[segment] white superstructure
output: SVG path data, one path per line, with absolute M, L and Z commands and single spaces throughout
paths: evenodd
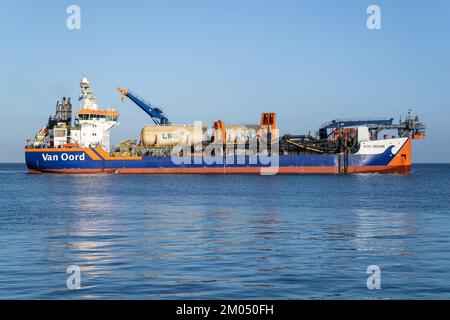
M 362 141 L 360 144 L 360 148 L 356 154 L 363 155 L 367 155 L 380 154 L 385 152 L 388 148 L 393 147 L 391 151 L 394 156 L 400 150 L 407 141 L 409 137 L 402 137 L 400 138 L 392 138 L 384 139 L 369 141 Z
M 369 128 L 365 126 L 357 127 L 357 132 L 358 142 L 360 146 L 358 151 L 354 154 L 367 155 L 380 154 L 385 152 L 388 148 L 393 147 L 391 151 L 394 156 L 408 140 L 408 137 L 389 138 L 372 140 L 370 137 Z
M 119 124 L 118 120 L 119 114 L 117 110 L 100 110 L 93 90 L 90 89 L 90 83 L 86 77 L 83 77 L 80 82 L 81 94 L 80 98 L 81 104 L 75 120 L 75 128 L 71 129 L 70 141 L 80 147 L 103 147 L 108 153 L 110 149 L 110 135 L 109 131 L 115 126 Z

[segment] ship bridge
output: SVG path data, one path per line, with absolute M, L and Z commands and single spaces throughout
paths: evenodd
M 100 120 L 104 119 L 106 121 L 118 121 L 119 116 L 119 112 L 115 110 L 97 110 L 85 109 L 81 109 L 77 114 L 79 120 L 85 121 L 88 120 Z

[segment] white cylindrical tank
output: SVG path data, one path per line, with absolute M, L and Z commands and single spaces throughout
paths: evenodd
M 205 126 L 199 126 L 196 129 L 194 125 L 163 125 L 159 126 L 145 126 L 141 132 L 141 141 L 144 146 L 174 146 L 178 145 L 191 146 L 195 143 L 201 143 L 205 138 L 207 127 Z

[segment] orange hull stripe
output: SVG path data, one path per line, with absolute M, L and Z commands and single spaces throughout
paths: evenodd
M 40 170 L 30 169 L 29 173 L 40 173 L 44 172 L 59 173 L 111 173 L 134 174 L 261 174 L 261 168 L 257 167 L 243 167 L 241 168 L 132 168 L 110 169 L 46 169 Z M 411 170 L 411 166 L 362 166 L 358 167 L 348 167 L 347 173 L 409 173 Z M 279 167 L 277 173 L 278 174 L 338 174 L 338 170 L 337 167 Z
M 31 148 L 29 149 L 25 149 L 25 152 L 85 152 L 87 148 Z
M 174 174 L 176 173 L 187 174 L 261 174 L 261 168 L 255 167 L 249 168 L 242 167 L 244 168 L 125 168 L 116 170 L 117 173 L 144 174 Z M 280 167 L 276 173 L 279 174 L 338 174 L 338 167 Z M 348 167 L 348 173 L 405 173 L 410 172 L 411 168 L 410 166 L 397 166 L 393 167 L 383 166 L 363 166 L 359 167 Z
M 86 154 L 92 159 L 95 160 L 103 160 L 91 149 L 85 149 Z
M 114 169 L 45 169 L 39 170 L 33 169 L 29 169 L 29 173 L 71 173 L 75 174 L 92 173 L 114 173 Z

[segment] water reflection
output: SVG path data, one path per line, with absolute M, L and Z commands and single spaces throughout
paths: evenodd
M 369 251 L 386 254 L 387 250 L 389 254 L 409 256 L 413 255 L 416 244 L 416 240 L 414 236 L 417 232 L 418 227 L 414 220 L 414 215 L 407 212 L 395 212 L 368 210 L 359 209 L 356 212 L 358 219 L 355 228 L 356 235 L 354 242 L 356 249 L 362 251 Z
M 36 176 L 13 173 L 12 183 L 1 185 L 3 191 L 14 192 L 22 201 L 4 197 L 0 201 L 0 241 L 3 254 L 0 258 L 0 297 L 63 298 L 126 298 L 149 299 L 172 298 L 259 299 L 332 298 L 380 298 L 429 297 L 432 290 L 439 291 L 441 297 L 450 296 L 448 271 L 450 264 L 446 249 L 449 242 L 450 209 L 448 203 L 423 200 L 448 197 L 450 192 L 431 188 L 437 178 L 444 179 L 450 170 L 434 173 L 430 171 L 430 182 L 415 183 L 422 198 L 406 192 L 405 177 L 376 175 L 360 176 L 287 176 L 280 177 L 236 176 L 154 176 L 88 175 L 72 176 L 46 175 Z M 369 294 L 365 286 L 366 269 L 369 264 L 379 264 L 383 271 L 383 290 Z M 82 291 L 67 291 L 65 269 L 71 264 L 80 265 L 82 272 Z M 410 175 L 409 180 L 418 178 Z

